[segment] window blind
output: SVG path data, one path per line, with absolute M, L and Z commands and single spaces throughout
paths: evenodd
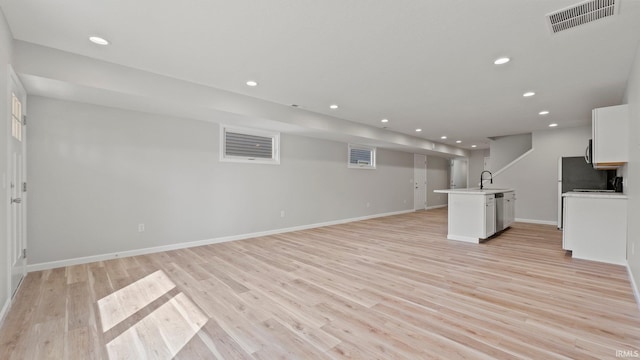
M 372 150 L 366 149 L 356 148 L 352 147 L 350 150 L 349 163 L 355 165 L 372 165 Z
M 225 133 L 225 156 L 230 156 L 250 158 L 270 159 L 273 158 L 273 139 L 274 138 L 227 131 Z

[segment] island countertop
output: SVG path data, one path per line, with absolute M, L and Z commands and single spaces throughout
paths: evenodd
M 514 189 L 510 189 L 506 188 L 507 189 L 484 188 L 483 189 L 477 188 L 464 188 L 462 189 L 450 189 L 434 190 L 435 193 L 459 194 L 476 194 L 481 195 L 494 194 L 510 192 L 514 192 Z

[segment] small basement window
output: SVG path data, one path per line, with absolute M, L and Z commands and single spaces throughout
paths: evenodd
M 221 131 L 221 141 L 220 160 L 234 162 L 247 162 L 267 164 L 280 164 L 279 151 L 279 144 L 280 134 L 276 132 L 272 132 L 252 129 L 246 129 L 222 126 Z
M 348 168 L 376 169 L 376 148 L 368 146 L 360 145 L 349 144 L 348 151 Z

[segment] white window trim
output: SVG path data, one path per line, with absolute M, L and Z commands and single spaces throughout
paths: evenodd
M 376 156 L 377 148 L 370 146 L 353 144 L 349 144 L 348 147 L 347 158 L 347 162 L 348 168 L 357 169 L 361 169 L 376 170 Z M 371 160 L 372 164 L 366 165 L 362 164 L 360 165 L 355 164 L 351 164 L 350 159 L 352 149 L 367 150 L 371 152 Z
M 221 162 L 251 163 L 254 164 L 265 164 L 280 165 L 280 132 L 255 129 L 224 125 L 220 125 L 220 146 L 219 150 Z M 225 135 L 226 131 L 234 132 L 257 136 L 270 137 L 273 139 L 273 157 L 269 159 L 240 157 L 236 156 L 226 156 L 225 152 L 226 144 L 226 139 Z

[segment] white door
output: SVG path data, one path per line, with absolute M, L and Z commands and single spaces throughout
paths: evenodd
M 468 175 L 467 177 L 468 169 L 468 160 L 465 158 L 459 158 L 451 160 L 451 173 L 450 188 L 455 189 L 468 188 L 467 183 Z
M 25 93 L 16 75 L 12 73 L 11 78 L 10 108 L 12 113 L 9 119 L 11 125 L 11 132 L 9 140 L 9 146 L 10 162 L 9 167 L 10 203 L 9 220 L 10 252 L 9 257 L 11 268 L 11 291 L 13 296 L 26 273 L 26 174 L 25 157 L 26 133 L 24 117 L 25 113 Z
M 426 155 L 414 154 L 414 210 L 422 210 L 426 208 L 427 188 L 427 171 L 426 164 L 427 162 Z

